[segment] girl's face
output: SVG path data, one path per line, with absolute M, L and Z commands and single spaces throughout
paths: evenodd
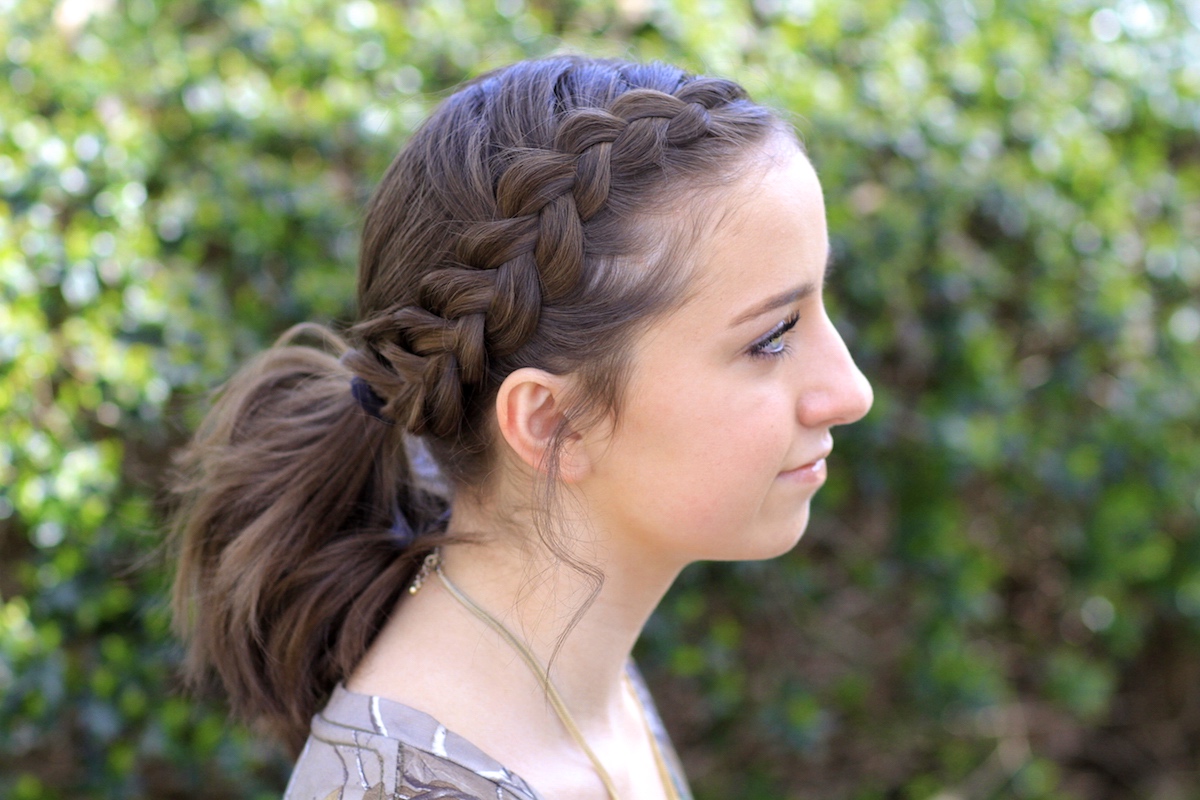
M 829 248 L 821 186 L 806 157 L 790 143 L 773 147 L 771 161 L 719 195 L 721 224 L 700 243 L 694 295 L 680 310 L 655 324 L 634 346 L 632 373 L 616 427 L 583 435 L 592 468 L 579 485 L 602 532 L 646 558 L 683 564 L 700 559 L 754 559 L 775 556 L 792 548 L 806 527 L 811 499 L 825 480 L 832 427 L 858 421 L 871 408 L 872 392 L 827 315 L 822 298 Z

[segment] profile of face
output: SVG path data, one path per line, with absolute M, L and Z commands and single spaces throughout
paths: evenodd
M 810 501 L 826 479 L 826 459 L 833 445 L 831 429 L 861 419 L 872 405 L 872 391 L 826 313 L 822 297 L 829 247 L 822 191 L 813 167 L 793 143 L 772 143 L 765 162 L 755 162 L 737 183 L 721 190 L 715 230 L 701 237 L 691 296 L 677 311 L 653 323 L 633 346 L 630 378 L 616 425 L 582 435 L 590 467 L 580 484 L 603 537 L 615 546 L 627 545 L 650 559 L 674 562 L 768 558 L 786 552 L 797 542 L 808 522 Z

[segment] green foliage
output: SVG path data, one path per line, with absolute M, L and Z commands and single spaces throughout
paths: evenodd
M 351 317 L 358 214 L 399 143 L 448 87 L 489 67 L 562 48 L 669 60 L 742 80 L 758 98 L 791 112 L 824 180 L 836 258 L 828 302 L 878 397 L 871 416 L 843 433 L 808 536 L 794 554 L 772 564 L 698 565 L 687 571 L 648 630 L 640 654 L 688 763 L 699 798 L 1074 797 L 1193 796 L 1200 664 L 1200 446 L 1200 4 L 1145 0 L 994 3 L 989 0 L 754 0 L 494 1 L 154 0 L 0 0 L 0 493 L 0 797 L 277 797 L 289 765 L 270 745 L 227 720 L 220 706 L 182 698 L 165 604 L 166 572 L 153 556 L 162 539 L 162 482 L 171 450 L 197 421 L 193 401 L 294 321 Z M 1113 761 L 1114 742 L 1161 756 Z

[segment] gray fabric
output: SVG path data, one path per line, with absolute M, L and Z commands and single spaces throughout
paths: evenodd
M 313 718 L 310 735 L 296 764 L 283 800 L 544 800 L 520 778 L 465 739 L 448 730 L 429 715 L 393 700 L 351 692 L 339 683 L 325 708 Z M 630 676 L 682 800 L 692 800 L 678 760 L 644 684 L 634 667 L 630 665 Z

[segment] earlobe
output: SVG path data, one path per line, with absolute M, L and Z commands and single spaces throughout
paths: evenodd
M 501 436 L 519 459 L 536 472 L 545 473 L 554 449 L 558 447 L 558 478 L 569 483 L 577 482 L 587 471 L 587 460 L 578 444 L 578 435 L 570 429 L 570 422 L 565 415 L 566 379 L 538 369 L 522 368 L 510 373 L 501 385 L 496 398 L 496 417 Z

